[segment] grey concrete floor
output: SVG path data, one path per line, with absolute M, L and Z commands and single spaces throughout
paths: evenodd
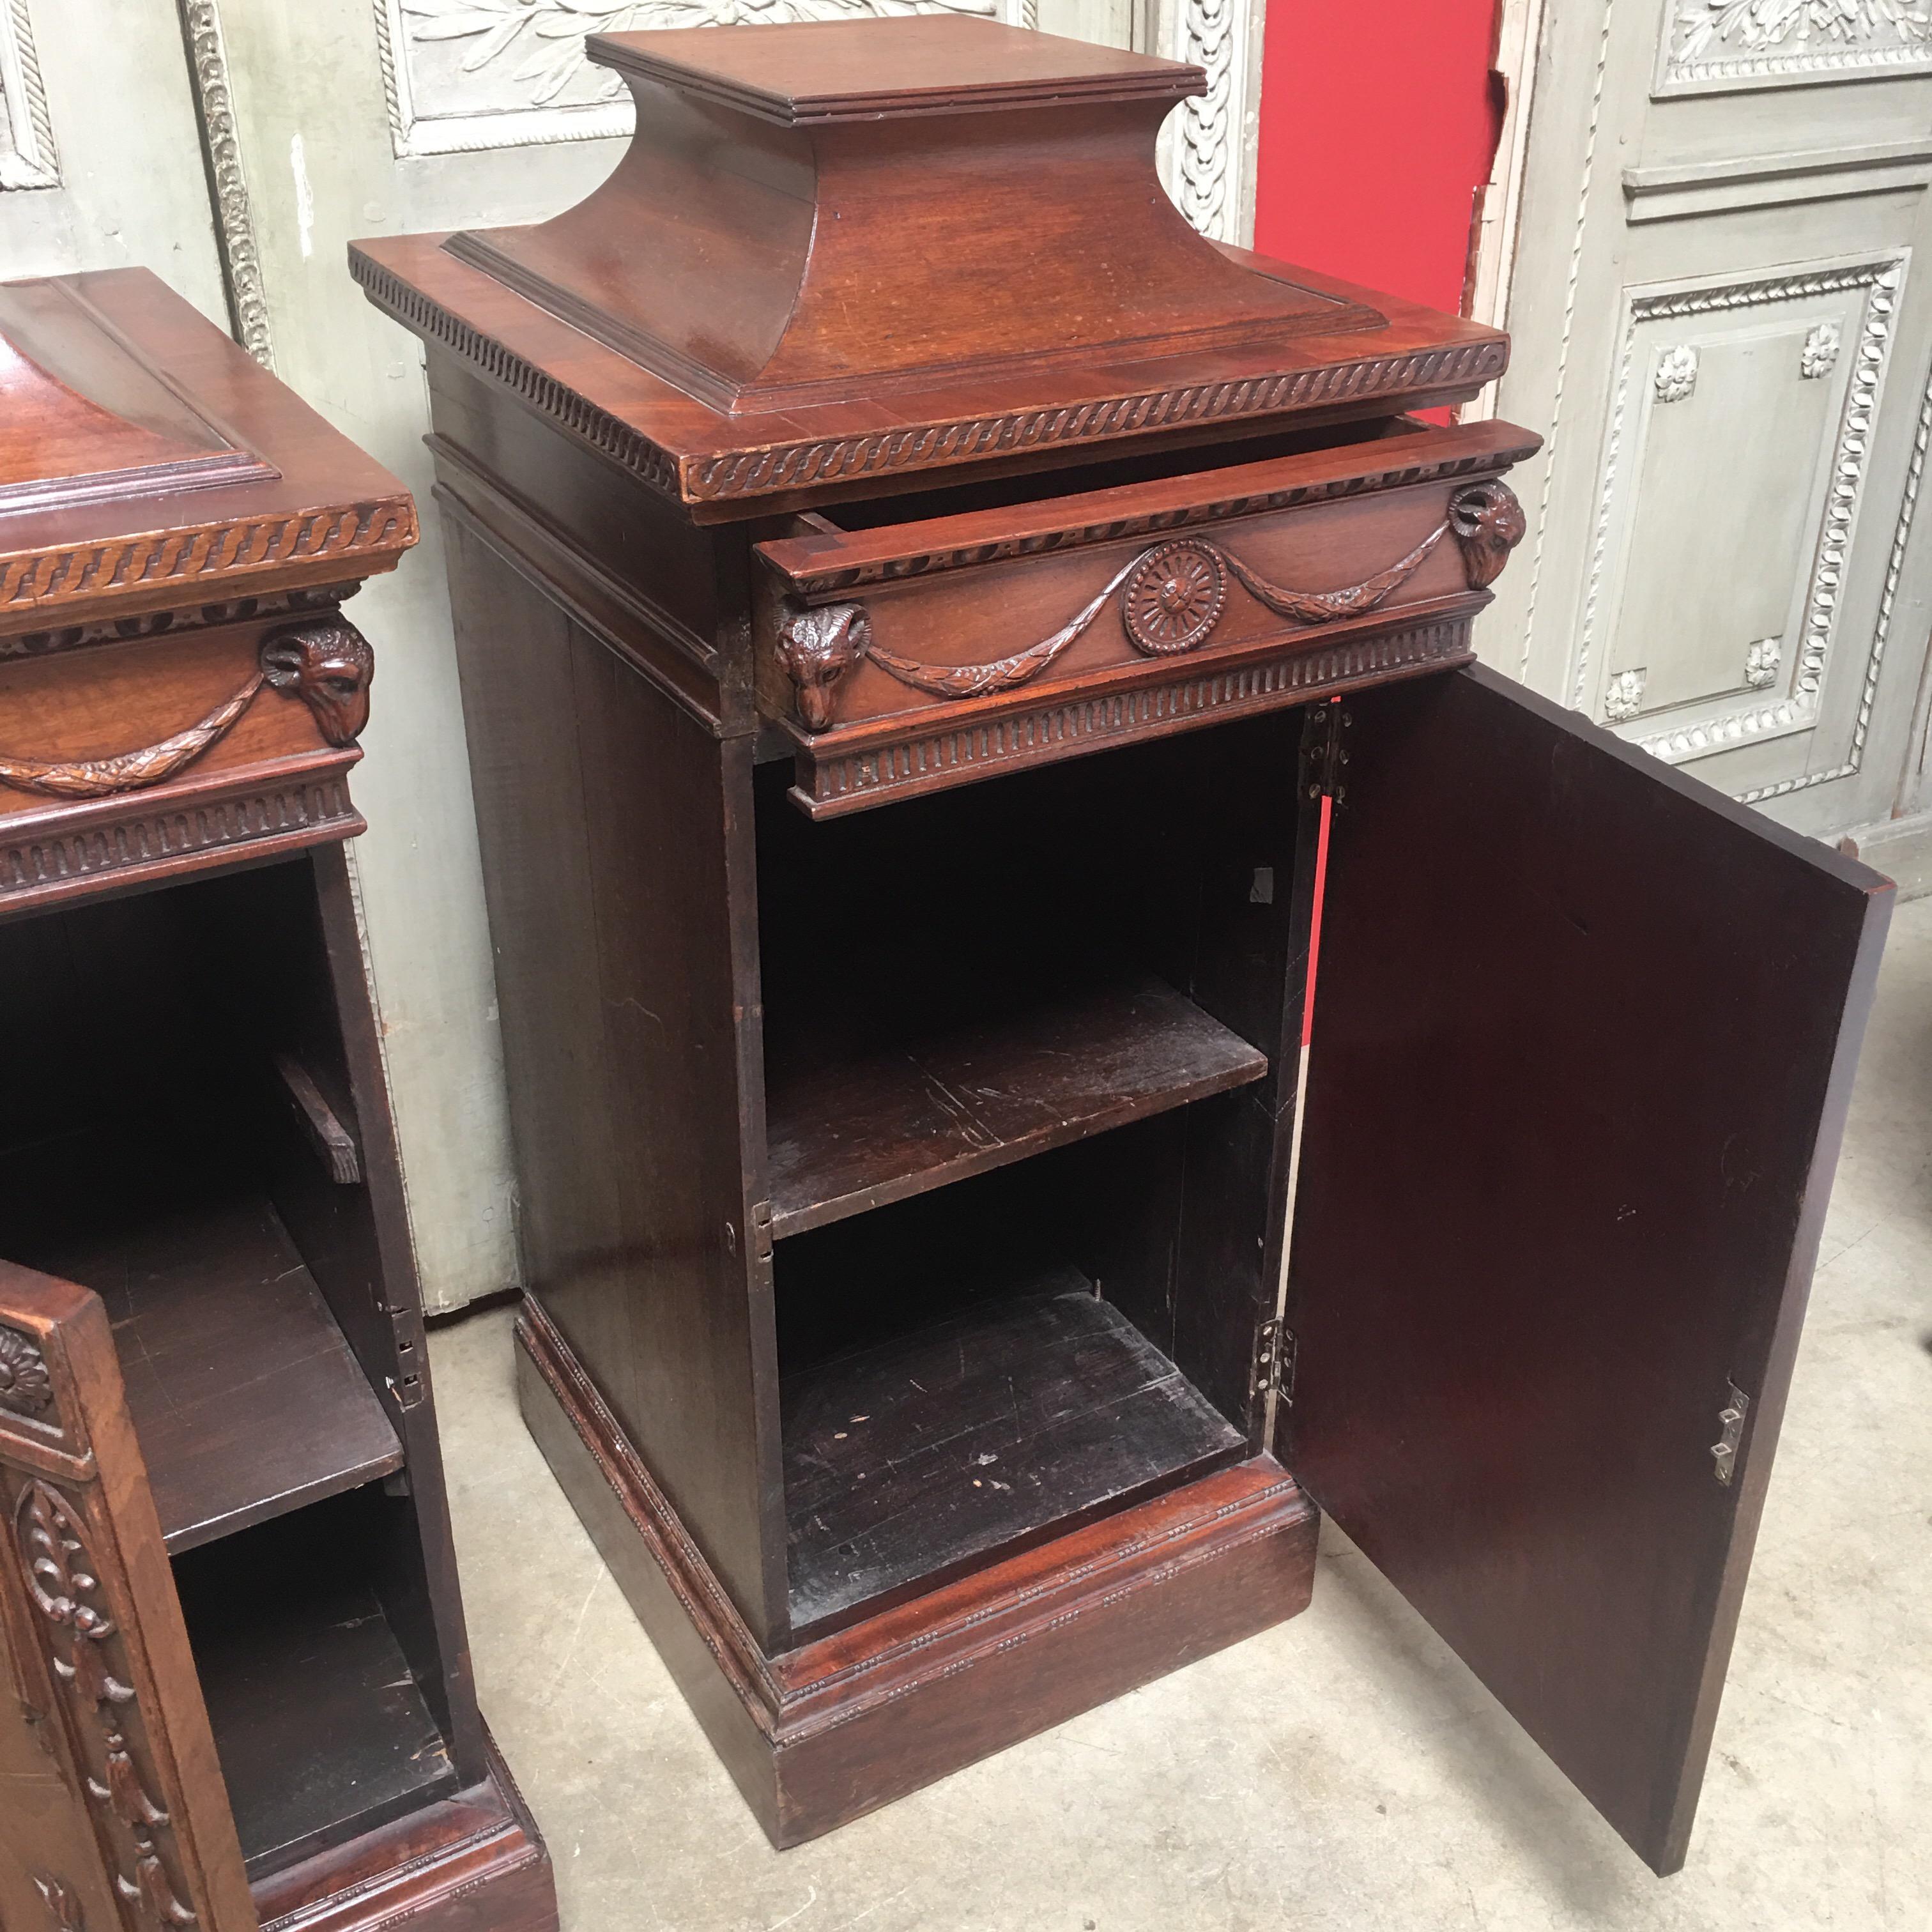
M 485 1710 L 554 1851 L 566 1931 L 1021 1932 L 1284 1932 L 1284 1928 L 1744 1928 L 1820 1926 L 1916 1932 L 1932 1926 L 1932 899 L 1900 909 L 1863 1064 L 1787 1420 L 1688 1869 L 1668 1882 L 1652 1878 L 1346 1541 L 1325 1532 L 1313 1608 L 1300 1617 L 806 1846 L 778 1855 L 765 1842 L 519 1424 L 511 1390 L 509 1316 L 495 1311 L 442 1328 L 431 1342 L 478 1678 Z

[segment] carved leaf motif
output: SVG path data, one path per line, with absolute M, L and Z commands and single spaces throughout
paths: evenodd
M 1842 333 L 1838 322 L 1828 320 L 1819 323 L 1808 332 L 1801 352 L 1802 375 L 1807 380 L 1820 380 L 1829 375 L 1838 364 L 1842 345 Z
M 86 1932 L 82 1904 L 70 1888 L 61 1880 L 50 1875 L 36 1874 L 34 1881 L 44 1901 L 55 1932 Z
M 195 724 L 153 745 L 107 758 L 64 762 L 0 755 L 0 784 L 38 794 L 73 799 L 93 799 L 142 789 L 166 781 L 212 747 L 245 712 L 263 681 L 259 675 Z
M 1612 674 L 1604 699 L 1604 714 L 1607 722 L 1622 722 L 1637 716 L 1641 710 L 1647 676 L 1647 668 L 1640 668 Z
M 1659 402 L 1668 404 L 1688 400 L 1695 389 L 1699 365 L 1698 352 L 1693 347 L 1677 345 L 1665 350 L 1658 358 L 1654 374 L 1654 388 Z
M 52 1400 L 50 1379 L 42 1352 L 29 1336 L 11 1327 L 0 1325 L 0 1407 L 25 1415 L 37 1415 L 48 1408 Z
M 1693 60 L 1709 51 L 1730 48 L 1749 52 L 1820 43 L 1843 46 L 1887 40 L 1909 46 L 1932 39 L 1932 8 L 1911 4 L 1911 0 L 1691 0 L 1679 16 L 1678 58 Z

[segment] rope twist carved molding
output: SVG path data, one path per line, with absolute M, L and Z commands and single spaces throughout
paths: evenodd
M 0 190 L 44 189 L 61 186 L 62 176 L 46 94 L 38 60 L 28 0 L 6 0 L 4 11 L 0 13 L 0 103 L 4 103 L 4 131 L 0 131 Z
M 352 744 L 367 724 L 374 654 L 359 632 L 339 618 L 330 622 L 313 621 L 273 631 L 262 642 L 258 670 L 243 686 L 194 724 L 148 746 L 105 758 L 83 760 L 50 760 L 0 754 L 0 786 L 69 800 L 98 799 L 142 790 L 165 782 L 214 747 L 244 715 L 265 684 L 299 699 L 308 706 L 326 742 L 339 748 Z
M 179 0 L 193 67 L 197 106 L 212 177 L 224 273 L 237 339 L 259 364 L 272 371 L 274 364 L 266 289 L 242 158 L 227 58 L 215 0 Z
M 1144 656 L 1183 656 L 1204 643 L 1217 626 L 1226 605 L 1228 575 L 1264 608 L 1302 625 L 1319 626 L 1375 610 L 1413 575 L 1445 538 L 1453 536 L 1462 554 L 1466 580 L 1472 590 L 1487 588 L 1525 532 L 1526 518 L 1512 491 L 1492 479 L 1456 492 L 1443 521 L 1401 559 L 1358 583 L 1334 590 L 1310 592 L 1274 584 L 1230 551 L 1202 538 L 1186 538 L 1154 546 L 1130 559 L 1092 599 L 1058 630 L 1024 650 L 991 662 L 950 666 L 903 658 L 873 642 L 867 613 L 857 604 L 789 608 L 778 627 L 776 654 L 795 686 L 799 720 L 808 730 L 824 730 L 832 723 L 833 686 L 863 657 L 901 682 L 934 696 L 956 700 L 994 695 L 1031 682 L 1086 632 L 1118 592 L 1124 632 Z

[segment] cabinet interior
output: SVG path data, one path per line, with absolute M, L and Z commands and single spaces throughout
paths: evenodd
M 758 772 L 758 881 L 768 1145 L 793 1634 L 822 1632 L 1248 1454 L 1259 1444 L 1250 1384 L 1256 1324 L 1273 1307 L 1264 1259 L 1282 1172 L 1298 994 L 1299 713 L 1277 713 L 813 824 L 786 802 L 782 769 Z
M 376 1236 L 310 862 L 306 857 L 132 896 L 115 896 L 0 925 L 0 978 L 22 1020 L 0 1066 L 0 1256 L 94 1289 L 104 1300 L 252 1876 L 258 1876 L 406 1808 L 371 1768 L 379 1735 L 410 1762 L 415 1792 L 448 1774 L 442 1682 L 401 1438 L 377 1388 L 419 1346 L 406 1336 L 386 1360 L 372 1346 Z M 350 1714 L 334 1730 L 309 1720 L 340 1702 Z M 265 1680 L 286 1678 L 278 1727 Z

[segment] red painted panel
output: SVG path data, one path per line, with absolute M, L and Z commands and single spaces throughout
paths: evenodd
M 1334 0 L 1268 0 L 1264 49 L 1256 245 L 1258 250 L 1454 311 L 1460 308 L 1475 190 L 1488 178 L 1499 123 L 1488 79 L 1497 0 L 1384 0 L 1378 6 L 1336 5 Z

